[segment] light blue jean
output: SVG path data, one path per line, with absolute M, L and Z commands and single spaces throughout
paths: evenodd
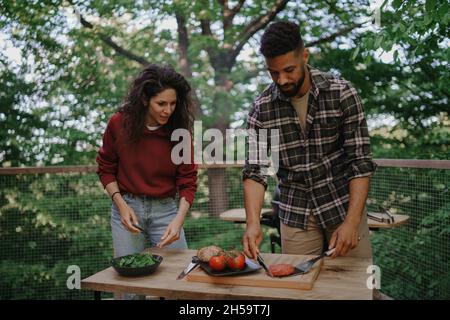
M 141 252 L 148 247 L 154 247 L 160 240 L 170 222 L 174 219 L 177 213 L 177 207 L 174 199 L 169 197 L 161 199 L 144 196 L 137 196 L 132 194 L 126 193 L 123 197 L 128 206 L 132 208 L 136 215 L 140 227 L 147 231 L 143 233 L 136 234 L 129 232 L 122 223 L 119 210 L 113 201 L 111 215 L 111 223 L 114 253 L 114 257 L 118 257 Z M 184 231 L 182 228 L 180 235 L 181 238 L 164 247 L 172 249 L 188 249 Z M 141 299 L 144 297 L 126 294 L 125 299 Z

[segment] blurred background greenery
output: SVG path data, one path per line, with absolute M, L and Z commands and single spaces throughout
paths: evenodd
M 450 133 L 448 114 L 449 82 L 449 2 L 436 0 L 400 1 L 287 1 L 280 0 L 240 1 L 120 1 L 58 1 L 6 1 L 0 5 L 0 162 L 3 167 L 30 166 L 93 165 L 107 121 L 120 104 L 130 81 L 143 66 L 149 62 L 170 63 L 188 78 L 195 90 L 196 113 L 204 128 L 245 128 L 245 117 L 254 98 L 270 81 L 258 50 L 260 34 L 270 21 L 289 20 L 298 22 L 305 42 L 311 53 L 311 66 L 339 75 L 353 83 L 363 100 L 370 131 L 374 158 L 407 159 L 449 159 Z M 88 293 L 66 289 L 67 265 L 79 265 L 85 277 L 107 266 L 112 251 L 108 218 L 110 202 L 104 195 L 95 174 L 75 174 L 0 175 L 0 229 L 1 263 L 0 298 L 85 298 Z M 373 236 L 374 260 L 383 267 L 383 291 L 395 298 L 415 298 L 448 299 L 450 290 L 449 260 L 450 206 L 448 170 L 382 168 L 377 173 L 372 185 L 371 200 L 379 204 L 394 196 L 391 206 L 399 212 L 411 215 L 412 220 L 405 229 L 378 232 Z M 217 214 L 229 208 L 242 207 L 240 175 L 237 169 L 210 169 L 201 172 L 199 191 L 193 210 L 195 214 L 185 222 L 190 248 L 216 243 L 228 247 L 239 246 L 243 230 L 241 225 L 219 221 Z M 270 248 L 267 236 L 262 248 L 267 252 Z M 273 182 L 265 200 L 270 203 Z

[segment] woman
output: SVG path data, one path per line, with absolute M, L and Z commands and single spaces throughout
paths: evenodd
M 176 129 L 185 129 L 192 133 L 193 116 L 191 108 L 190 87 L 187 81 L 171 67 L 152 64 L 144 69 L 133 82 L 123 104 L 111 118 L 104 133 L 102 146 L 97 155 L 98 168 L 97 172 L 103 185 L 113 202 L 112 207 L 111 222 L 114 252 L 115 257 L 141 252 L 146 247 L 153 246 L 183 249 L 187 247 L 183 226 L 185 216 L 193 201 L 197 183 L 197 167 L 192 160 L 188 163 L 174 164 L 171 158 L 171 150 L 176 142 L 171 142 L 171 133 Z M 179 199 L 178 210 L 174 199 L 178 191 Z M 140 227 L 146 232 L 141 232 L 135 225 Z

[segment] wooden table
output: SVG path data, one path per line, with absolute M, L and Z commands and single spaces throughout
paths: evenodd
M 245 223 L 246 221 L 246 217 L 245 208 L 237 208 L 235 209 L 231 209 L 221 213 L 219 216 L 220 219 L 225 221 L 238 222 Z M 271 212 L 273 210 L 270 208 L 263 208 L 261 212 L 261 217 L 263 213 Z
M 408 221 L 410 217 L 407 215 L 395 214 L 391 214 L 394 218 L 394 222 L 390 223 L 386 222 L 380 222 L 369 217 L 368 218 L 368 223 L 369 229 L 376 230 L 381 229 L 385 229 L 394 228 L 400 226 L 404 224 Z M 376 215 L 380 215 L 382 214 L 371 212 L 371 214 Z M 384 217 L 386 217 L 385 214 Z
M 85 290 L 93 290 L 99 299 L 100 292 L 135 293 L 135 294 L 156 296 L 173 299 L 267 299 L 272 300 L 281 299 L 372 299 L 372 290 L 367 288 L 366 283 L 369 276 L 367 269 L 372 263 L 371 259 L 340 257 L 336 259 L 325 258 L 324 264 L 312 290 L 286 289 L 270 288 L 246 286 L 214 284 L 188 281 L 186 279 L 176 280 L 177 276 L 188 264 L 196 250 L 165 250 L 150 248 L 151 252 L 163 256 L 163 261 L 155 273 L 146 276 L 136 277 L 125 277 L 118 275 L 112 267 L 108 268 L 82 280 L 81 288 Z M 265 259 L 274 254 L 262 254 Z
M 380 222 L 372 219 L 368 217 L 368 223 L 369 229 L 376 230 L 386 228 L 392 228 L 397 227 L 404 224 L 409 220 L 409 216 L 407 215 L 393 214 L 394 218 L 394 223 Z M 232 209 L 224 212 L 220 214 L 219 218 L 226 221 L 230 221 L 240 223 L 245 223 L 246 219 L 245 208 L 235 208 L 237 209 Z M 262 209 L 262 213 L 269 212 L 273 209 L 268 208 Z

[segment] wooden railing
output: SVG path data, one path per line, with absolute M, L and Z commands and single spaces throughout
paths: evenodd
M 82 166 L 56 166 L 34 167 L 6 167 L 0 168 L 0 175 L 36 174 L 53 173 L 95 173 L 97 169 L 97 165 L 84 165 Z M 374 162 L 380 167 L 414 168 L 427 169 L 450 169 L 450 160 L 420 160 L 398 159 L 374 159 Z M 209 165 L 205 164 L 200 164 L 198 169 L 209 169 L 232 168 L 239 168 L 243 166 L 242 164 L 213 164 Z

